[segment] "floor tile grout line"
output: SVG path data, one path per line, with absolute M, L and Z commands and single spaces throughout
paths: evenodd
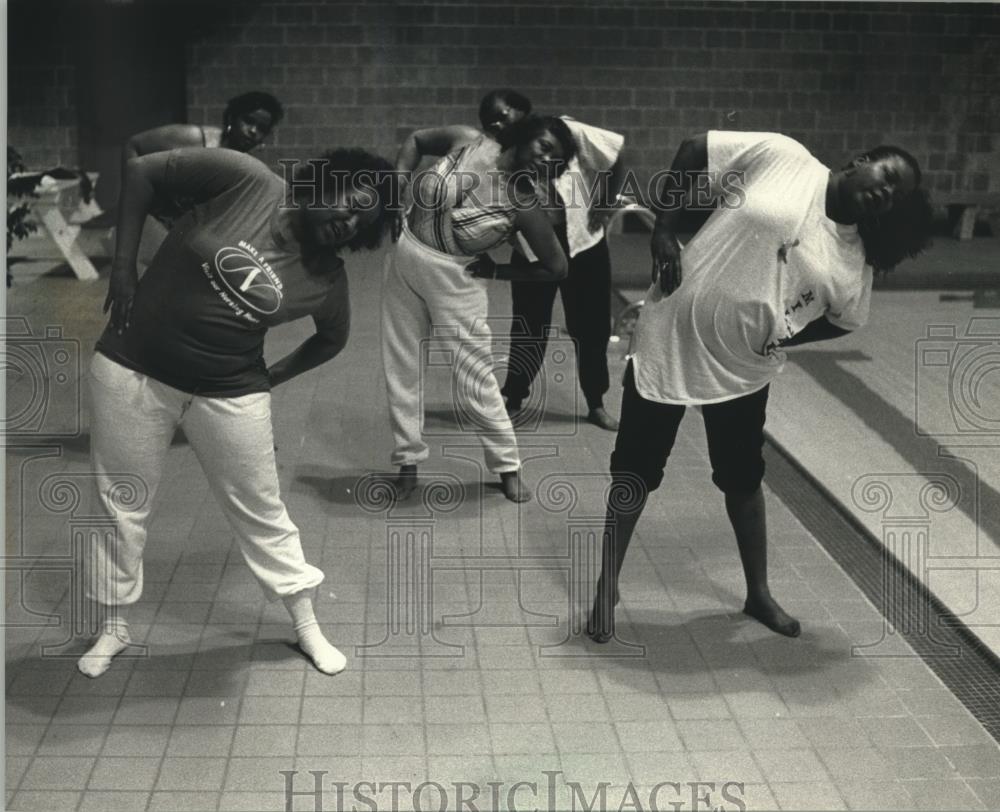
M 246 694 L 246 686 L 239 692 L 236 698 L 236 707 L 234 717 L 233 731 L 227 752 L 225 764 L 215 806 L 217 811 L 221 809 L 222 800 L 231 768 L 236 736 L 240 723 L 240 718 Z M 257 616 L 257 622 L 253 638 L 250 643 L 251 649 L 251 656 L 248 662 L 243 664 L 252 675 L 252 657 L 253 647 L 257 645 L 258 634 L 262 624 L 263 608 Z M 228 549 L 226 561 L 227 565 L 234 549 L 238 550 L 238 544 L 234 539 Z M 221 578 L 214 595 L 217 599 L 221 586 Z M 199 651 L 204 638 L 204 631 L 199 643 Z M 300 700 L 300 715 L 302 705 Z
M 975 675 L 977 684 L 989 685 L 999 697 L 1000 659 L 992 652 L 921 583 L 900 563 L 893 558 L 856 518 L 849 514 L 823 486 L 776 442 L 769 438 L 764 448 L 771 472 L 769 486 L 826 553 L 873 605 L 875 609 L 896 631 L 919 659 L 996 741 L 1000 742 L 1000 719 L 995 720 L 990 717 L 991 706 L 972 702 L 980 691 L 966 692 Z M 919 602 L 922 611 L 947 621 L 935 627 L 941 637 L 957 647 L 964 662 L 961 669 L 941 658 L 923 656 L 921 640 L 905 630 L 907 617 L 901 623 L 893 622 L 894 617 L 885 617 L 886 605 L 878 600 L 880 585 L 875 584 L 867 566 L 860 563 L 860 557 L 879 562 L 873 568 L 879 573 L 887 566 L 892 568 L 893 576 L 910 595 L 907 603 Z M 841 540 L 828 532 L 829 528 L 815 526 L 819 517 L 807 518 L 816 510 L 828 514 L 827 523 L 835 521 L 862 543 L 848 550 Z M 899 608 L 892 604 L 890 612 Z
M 553 742 L 555 753 L 559 766 L 563 768 L 563 754 L 559 739 L 555 733 L 555 724 L 545 698 L 544 686 L 540 677 L 541 669 L 538 660 L 540 647 L 529 640 L 529 645 L 531 649 L 533 664 L 534 667 L 531 669 L 534 674 L 539 692 L 542 697 L 542 706 Z
M 38 754 L 38 750 L 53 725 L 53 719 L 55 715 L 66 696 L 72 676 L 58 695 L 58 699 L 38 740 L 34 745 L 29 755 L 27 764 L 16 782 L 15 793 L 19 792 L 24 779 L 30 770 Z M 31 641 L 26 641 L 24 645 L 26 652 L 33 652 L 37 644 L 39 651 L 42 647 L 42 641 L 48 626 L 38 628 Z M 19 586 L 23 593 L 26 589 L 26 582 L 32 570 L 19 574 Z M 67 600 L 70 590 L 69 584 L 63 590 L 59 598 L 54 604 L 56 608 Z
M 184 691 L 191 678 L 192 669 L 189 667 L 173 716 L 173 720 L 169 725 L 168 737 L 161 758 L 151 785 L 145 808 L 147 812 L 152 803 L 153 793 L 162 773 L 164 763 L 167 756 L 169 741 L 172 736 L 184 697 Z M 175 562 L 171 577 L 150 624 L 150 629 L 154 626 L 163 604 L 179 568 L 182 557 L 178 556 Z M 123 699 L 127 692 L 128 683 L 134 678 L 135 672 L 133 667 L 133 672 L 126 684 L 123 694 Z M 199 644 L 204 634 L 204 623 L 199 638 Z M 200 645 L 195 645 L 195 652 L 199 649 Z M 150 652 L 150 657 L 154 656 Z

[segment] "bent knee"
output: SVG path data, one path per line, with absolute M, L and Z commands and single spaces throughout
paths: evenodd
M 712 477 L 713 484 L 722 492 L 727 495 L 736 494 L 752 494 L 759 489 L 763 480 L 765 466 L 762 457 L 739 465 L 727 466 L 717 470 L 713 470 Z
M 659 487 L 663 480 L 665 465 L 665 460 L 662 464 L 657 460 L 639 459 L 614 451 L 611 456 L 610 470 L 612 475 L 612 493 L 628 501 L 632 498 L 629 494 L 641 491 L 642 499 Z

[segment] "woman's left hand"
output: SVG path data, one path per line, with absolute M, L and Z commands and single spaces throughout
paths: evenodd
M 465 269 L 467 273 L 476 278 L 495 279 L 496 269 L 496 262 L 486 253 L 477 255 L 476 259 L 467 265 Z

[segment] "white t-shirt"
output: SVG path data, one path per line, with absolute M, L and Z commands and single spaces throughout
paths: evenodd
M 565 172 L 555 180 L 554 186 L 564 208 L 568 243 L 571 258 L 595 245 L 605 236 L 603 227 L 591 232 L 588 224 L 590 204 L 600 193 L 601 187 L 598 183 L 602 173 L 607 173 L 617 161 L 624 144 L 624 137 L 618 133 L 582 123 L 568 116 L 561 116 L 562 120 L 566 123 L 577 145 L 577 154 L 570 162 Z M 524 238 L 518 233 L 518 248 L 530 262 L 537 260 Z
M 872 277 L 856 227 L 839 225 L 824 214 L 829 170 L 797 142 L 780 134 L 712 131 L 708 135 L 708 170 L 716 193 L 726 173 L 742 173 L 741 194 L 730 185 L 726 198 L 731 206 L 718 208 L 681 252 L 682 282 L 676 291 L 665 297 L 657 281 L 650 289 L 636 327 L 633 360 L 637 390 L 645 399 L 666 403 L 693 404 L 719 402 L 752 393 L 766 386 L 781 369 L 786 358 L 779 345 L 821 316 L 847 331 L 864 325 L 868 314 Z

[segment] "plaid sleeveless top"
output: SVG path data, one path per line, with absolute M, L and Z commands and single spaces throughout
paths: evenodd
M 416 175 L 411 190 L 414 203 L 408 213 L 408 224 L 413 235 L 422 242 L 440 252 L 458 256 L 471 256 L 488 250 L 506 241 L 513 234 L 517 207 L 513 197 L 510 175 L 497 169 L 496 164 L 501 152 L 499 144 L 484 135 L 477 140 L 446 156 L 429 169 Z

